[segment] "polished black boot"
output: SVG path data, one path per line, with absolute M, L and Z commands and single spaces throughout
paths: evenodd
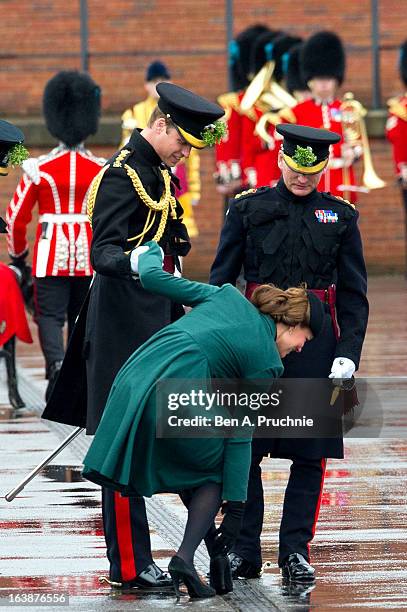
M 125 590 L 136 589 L 146 591 L 164 591 L 173 590 L 173 580 L 154 563 L 150 563 L 144 570 L 139 573 L 137 577 L 130 581 L 116 582 L 109 580 L 103 580 L 116 589 Z
M 289 555 L 287 559 L 283 563 L 281 569 L 283 578 L 284 578 L 292 582 L 305 583 L 312 583 L 315 579 L 315 570 L 301 554 L 297 553 L 294 553 Z
M 230 563 L 231 569 L 232 579 L 242 578 L 251 579 L 260 577 L 262 572 L 261 566 L 256 566 L 241 557 L 233 552 L 228 555 Z
M 180 583 L 183 582 L 187 588 L 189 596 L 192 598 L 206 598 L 216 596 L 216 591 L 212 588 L 201 581 L 193 565 L 189 565 L 181 558 L 177 556 L 173 556 L 169 564 L 168 569 L 172 579 L 177 598 L 180 598 L 181 594 L 179 587 Z
M 217 556 L 210 559 L 210 586 L 215 589 L 215 590 L 218 595 L 222 595 L 227 593 L 233 591 L 233 583 L 230 563 L 227 555 L 222 556 Z
M 8 393 L 10 405 L 15 409 L 18 410 L 25 408 L 25 404 L 20 395 L 18 390 L 15 355 L 15 336 L 13 336 L 3 346 L 4 355 L 6 363 L 7 377 Z

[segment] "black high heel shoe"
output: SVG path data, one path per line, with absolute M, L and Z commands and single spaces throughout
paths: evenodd
M 189 565 L 181 558 L 177 556 L 173 556 L 170 561 L 168 568 L 170 574 L 173 581 L 174 588 L 177 598 L 180 598 L 181 594 L 179 589 L 180 581 L 184 582 L 185 586 L 187 587 L 188 593 L 191 598 L 206 598 L 216 596 L 216 591 L 212 588 L 201 581 L 194 567 Z
M 227 555 L 218 555 L 210 559 L 210 586 L 213 587 L 218 595 L 222 595 L 227 593 L 233 591 L 233 582 L 230 563 Z

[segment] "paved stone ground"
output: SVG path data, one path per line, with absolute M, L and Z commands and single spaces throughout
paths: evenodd
M 395 610 L 407 609 L 407 512 L 406 499 L 407 451 L 406 428 L 407 341 L 406 284 L 401 278 L 372 279 L 370 286 L 371 316 L 360 375 L 390 377 L 377 379 L 376 390 L 384 410 L 381 438 L 347 438 L 345 460 L 329 462 L 317 533 L 312 548 L 312 560 L 318 572 L 316 585 L 305 590 L 283 585 L 276 564 L 279 522 L 284 491 L 290 462 L 282 460 L 266 460 L 263 465 L 266 502 L 265 524 L 262 540 L 265 561 L 270 561 L 260 580 L 237 581 L 233 595 L 195 602 L 184 596 L 177 605 L 173 596 L 112 592 L 98 580 L 107 573 L 98 488 L 80 477 L 81 460 L 88 444 L 86 436 L 80 436 L 10 504 L 2 497 L 72 430 L 41 421 L 35 412 L 41 410 L 45 385 L 42 359 L 37 346 L 19 346 L 20 386 L 22 394 L 34 412 L 33 416 L 13 419 L 7 403 L 4 366 L 0 363 L 0 606 L 20 609 L 9 597 L 32 599 L 44 594 L 69 594 L 71 610 L 158 610 L 191 607 L 195 609 L 256 611 L 271 610 L 352 610 L 356 609 Z M 186 514 L 176 495 L 161 495 L 147 501 L 155 560 L 165 569 L 180 539 Z M 204 575 L 208 562 L 205 551 L 200 549 L 197 554 L 197 567 Z M 32 601 L 29 610 L 44 610 Z M 54 610 L 60 609 L 55 601 L 48 605 Z

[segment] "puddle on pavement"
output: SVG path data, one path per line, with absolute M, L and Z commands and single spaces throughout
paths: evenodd
M 82 471 L 81 467 L 74 466 L 76 467 L 61 465 L 56 465 L 52 464 L 45 467 L 41 472 L 42 475 L 56 482 L 67 482 L 71 483 L 82 482 L 87 482 L 82 476 Z

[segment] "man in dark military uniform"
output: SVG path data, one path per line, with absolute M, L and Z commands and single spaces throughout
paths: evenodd
M 222 108 L 172 83 L 161 83 L 156 87 L 160 97 L 146 128 L 133 131 L 129 141 L 107 164 L 94 179 L 89 191 L 88 210 L 92 220 L 93 236 L 91 251 L 91 262 L 96 274 L 88 299 L 81 311 L 54 390 L 43 415 L 47 419 L 86 427 L 89 434 L 94 433 L 101 418 L 112 383 L 118 371 L 132 353 L 157 331 L 183 314 L 182 306 L 172 303 L 168 298 L 148 293 L 134 277 L 138 267 L 134 249 L 150 240 L 158 241 L 164 252 L 164 268 L 173 273 L 179 266 L 178 258 L 187 254 L 190 248 L 188 233 L 182 221 L 182 209 L 173 195 L 171 168 L 190 153 L 191 147 L 202 148 L 215 142 L 222 129 L 217 120 L 224 114 Z M 127 498 L 109 489 L 103 489 L 102 502 L 105 534 L 110 565 L 110 581 L 125 587 L 168 587 L 172 581 L 153 563 L 148 526 L 143 498 Z
M 278 125 L 277 130 L 284 138 L 278 161 L 282 177 L 275 188 L 264 187 L 243 192 L 231 202 L 209 281 L 214 284 L 235 283 L 243 264 L 248 297 L 258 283 L 271 283 L 284 288 L 305 282 L 326 304 L 326 324 L 323 332 L 305 346 L 301 353 L 292 353 L 283 360 L 286 378 L 350 378 L 358 366 L 367 323 L 368 311 L 366 273 L 359 230 L 357 225 L 358 215 L 352 204 L 326 193 L 315 190 L 329 158 L 329 145 L 338 142 L 340 136 L 328 131 L 296 125 Z M 267 455 L 291 459 L 293 463 L 286 491 L 280 532 L 279 563 L 284 577 L 301 582 L 313 581 L 315 572 L 309 563 L 309 544 L 313 537 L 319 509 L 327 457 L 343 458 L 343 440 L 336 439 L 257 439 L 253 440 L 251 473 L 243 527 L 231 558 L 234 576 L 253 577 L 259 576 L 262 564 L 260 542 L 264 506 L 260 462 Z M 335 295 L 336 315 L 341 337 L 336 338 L 338 330 L 333 324 Z

